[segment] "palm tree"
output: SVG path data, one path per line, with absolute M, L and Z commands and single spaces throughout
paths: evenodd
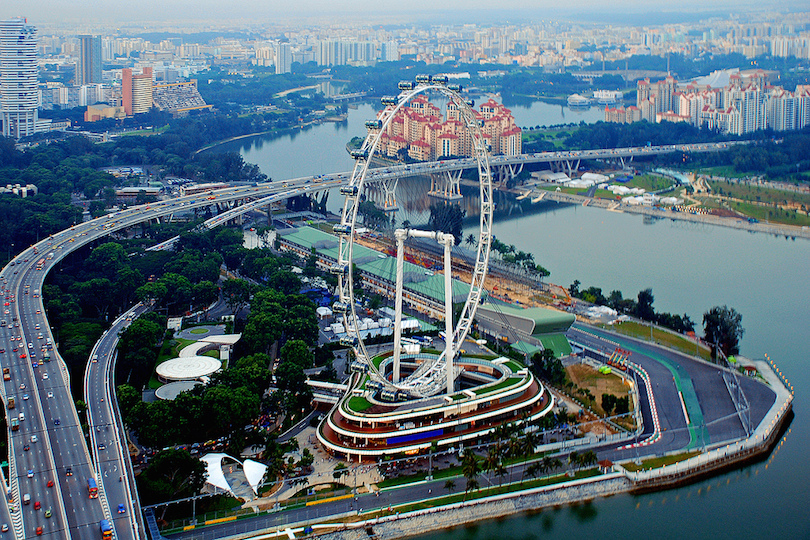
M 594 451 L 590 450 L 583 454 L 580 458 L 580 462 L 583 467 L 588 467 L 592 466 L 596 464 L 598 460 L 596 455 Z
M 521 480 L 521 483 L 526 476 L 530 476 L 532 479 L 536 479 L 541 472 L 542 466 L 542 462 L 534 462 L 524 469 L 523 476 Z
M 455 487 L 455 481 L 451 479 L 447 479 L 443 487 L 447 490 L 449 494 L 453 492 Z
M 578 453 L 579 452 L 573 451 L 569 454 L 568 461 L 568 462 L 571 467 L 572 472 L 576 471 L 575 470 L 579 465 L 580 461 L 580 457 Z
M 500 461 L 500 445 L 499 443 L 494 446 L 490 446 L 486 457 L 483 464 L 483 469 L 489 473 L 491 473 L 495 471 Z
M 468 492 L 473 489 L 477 489 L 480 485 L 477 478 L 481 471 L 481 467 L 478 458 L 472 450 L 468 448 L 464 452 L 462 456 L 462 473 L 466 479 L 465 500 Z
M 503 477 L 508 473 L 507 469 L 502 460 L 498 460 L 494 470 L 495 475 L 499 477 L 499 489 L 502 485 L 502 481 Z M 511 474 L 510 476 L 510 484 L 511 482 Z
M 477 241 L 475 237 L 471 232 L 466 238 L 465 242 L 467 246 L 474 247 L 476 247 L 477 243 Z
M 527 459 L 534 454 L 536 447 L 538 443 L 538 437 L 536 433 L 532 431 L 526 432 L 521 445 L 521 450 L 523 457 Z

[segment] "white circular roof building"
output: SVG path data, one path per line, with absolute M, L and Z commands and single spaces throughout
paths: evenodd
M 157 378 L 162 382 L 181 381 L 197 380 L 209 376 L 221 369 L 221 361 L 217 359 L 207 356 L 189 356 L 170 359 L 158 365 L 156 369 Z
M 194 380 L 192 381 L 187 381 L 177 381 L 166 384 L 162 386 L 155 391 L 155 396 L 159 399 L 173 401 L 182 392 L 191 390 L 198 385 L 203 384 L 199 381 Z

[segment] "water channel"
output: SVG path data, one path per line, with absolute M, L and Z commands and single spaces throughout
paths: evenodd
M 727 304 L 742 313 L 745 330 L 740 353 L 755 359 L 770 355 L 797 390 L 794 408 L 796 416 L 786 436 L 769 459 L 682 488 L 637 496 L 621 495 L 576 506 L 549 510 L 428 535 L 423 539 L 644 538 L 810 538 L 810 520 L 805 516 L 810 480 L 810 461 L 806 458 L 810 435 L 807 426 L 810 371 L 806 369 L 810 342 L 810 285 L 806 282 L 810 263 L 810 242 L 680 221 L 660 220 L 645 224 L 643 217 L 578 206 L 549 204 L 540 211 L 497 218 L 493 233 L 502 241 L 535 254 L 536 261 L 551 271 L 550 281 L 566 286 L 576 279 L 602 288 L 605 293 L 617 289 L 634 298 L 639 290 L 652 286 L 656 310 L 688 314 L 700 327 L 703 313 L 713 306 Z M 364 104 L 350 111 L 345 123 L 319 125 L 290 135 L 245 139 L 220 146 L 218 150 L 240 151 L 247 162 L 257 163 L 265 173 L 277 180 L 352 168 L 344 144 L 353 136 L 364 135 L 363 121 L 374 116 L 374 107 Z M 559 124 L 558 117 L 543 122 L 522 115 L 521 108 L 513 107 L 518 126 Z M 341 201 L 334 197 L 329 206 L 336 210 Z

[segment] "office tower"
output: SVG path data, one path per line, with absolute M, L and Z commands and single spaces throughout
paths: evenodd
M 27 20 L 20 18 L 14 18 L 0 21 L 0 117 L 3 127 L 3 135 L 17 139 L 34 134 L 38 117 L 38 80 L 36 27 L 27 25 Z
M 145 67 L 142 74 L 134 75 L 129 67 L 122 70 L 122 103 L 126 116 L 148 112 L 152 105 L 153 84 L 152 67 Z
M 291 73 L 292 56 L 291 45 L 288 43 L 278 43 L 276 46 L 276 52 L 275 73 L 278 74 Z
M 75 84 L 79 86 L 102 82 L 102 44 L 100 36 L 79 35 L 80 47 L 79 61 L 77 65 Z

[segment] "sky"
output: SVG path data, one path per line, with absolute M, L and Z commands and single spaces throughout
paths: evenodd
M 659 0 L 552 0 L 439 0 L 287 0 L 4 0 L 0 4 L 0 17 L 26 16 L 31 24 L 97 24 L 147 22 L 169 24 L 182 24 L 197 21 L 239 21 L 256 24 L 277 21 L 306 21 L 318 24 L 362 21 L 377 22 L 404 20 L 447 22 L 502 22 L 578 17 L 590 19 L 599 14 L 611 15 L 653 13 L 669 13 L 675 18 L 697 14 L 726 15 L 742 10 L 807 10 L 807 4 L 796 0 L 711 0 L 681 0 L 677 3 Z

